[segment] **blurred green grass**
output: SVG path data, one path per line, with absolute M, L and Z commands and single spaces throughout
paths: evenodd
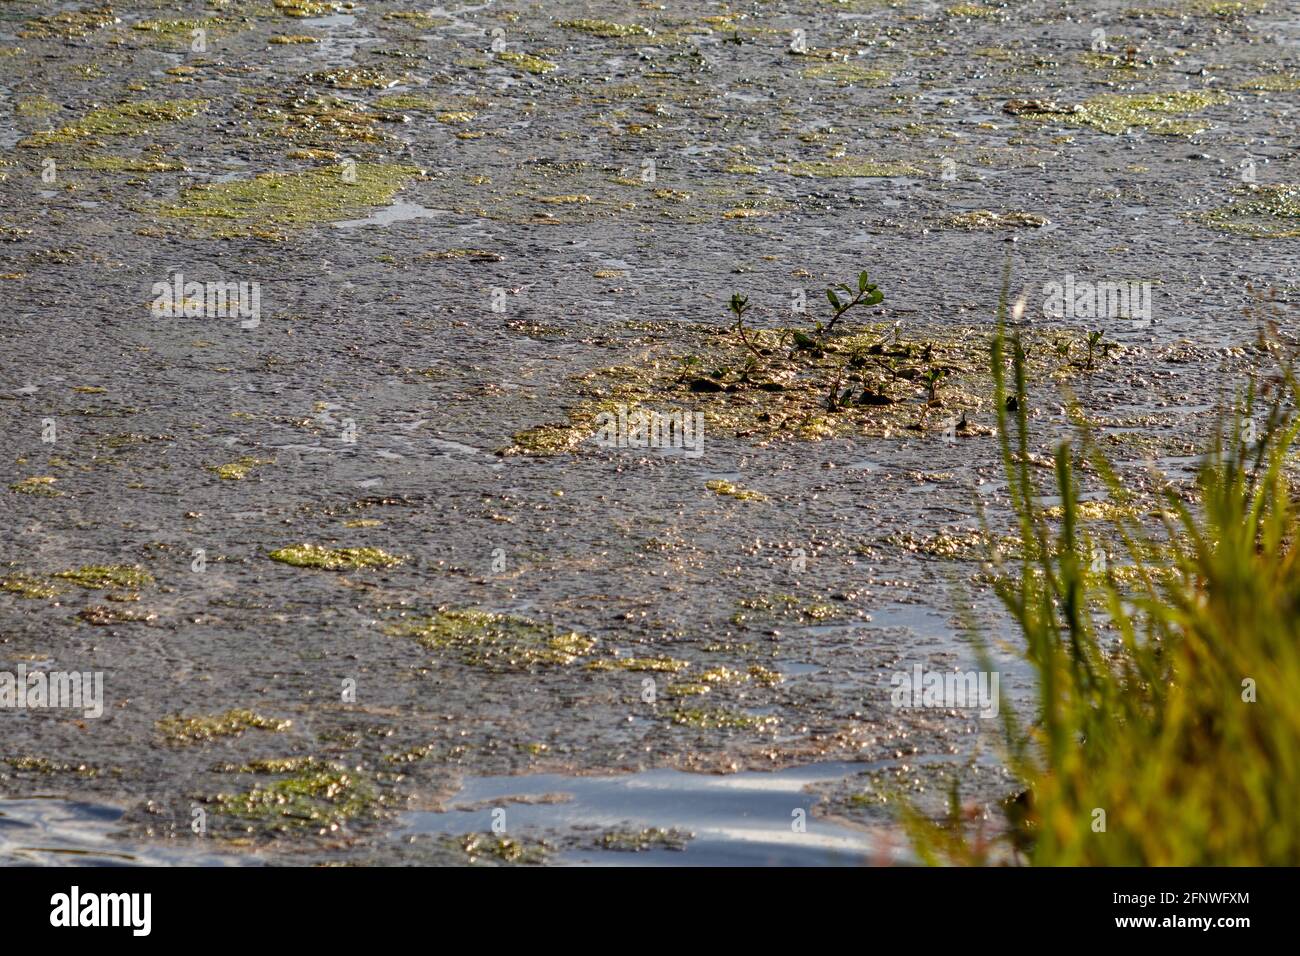
M 1002 459 L 1022 547 L 1011 562 L 990 550 L 994 589 L 1012 619 L 1037 682 L 1035 712 L 1021 715 L 1004 699 L 1001 730 L 1008 766 L 1025 789 L 1002 805 L 1003 821 L 991 827 L 963 808 L 954 789 L 947 818 L 936 822 L 907 807 L 903 816 L 917 854 L 924 862 L 973 865 L 1014 862 L 1048 866 L 1293 865 L 1300 863 L 1300 529 L 1288 468 L 1295 464 L 1297 384 L 1288 361 L 1250 385 L 1233 410 L 1221 417 L 1198 468 L 1194 496 L 1165 484 L 1159 509 L 1132 508 L 1133 497 L 1082 424 L 1077 427 L 1077 449 L 1064 442 L 1056 449 L 1053 481 L 1041 489 L 1032 474 L 1025 360 L 1018 337 L 1005 335 L 1005 285 L 992 355 Z M 1100 479 L 1112 503 L 1105 521 L 1087 523 L 1080 516 L 1078 465 Z M 1042 495 L 1059 495 L 1060 506 L 1048 509 Z M 991 669 L 987 643 L 981 641 L 982 666 Z M 1098 562 L 1104 542 L 1114 557 Z

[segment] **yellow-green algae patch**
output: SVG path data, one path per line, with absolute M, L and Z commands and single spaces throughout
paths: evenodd
M 393 636 L 413 638 L 428 649 L 453 651 L 465 663 L 477 666 L 524 668 L 535 666 L 565 666 L 592 651 L 596 642 L 591 638 L 576 632 L 562 630 L 518 616 L 468 609 L 442 609 L 431 616 L 402 619 L 387 626 L 384 631 Z
M 89 156 L 71 163 L 72 168 L 98 171 L 140 173 L 180 172 L 186 169 L 182 162 L 171 160 L 147 159 L 139 157 L 128 157 L 104 154 Z
M 1229 205 L 1202 215 L 1202 221 L 1220 231 L 1256 238 L 1300 238 L 1300 184 L 1250 184 L 1238 185 L 1233 191 L 1237 198 Z
M 521 839 L 502 835 L 473 833 L 462 837 L 453 838 L 465 854 L 468 862 L 472 864 L 485 860 L 503 863 L 534 865 L 544 863 L 549 853 L 549 845 L 542 841 L 527 842 Z
M 917 167 L 904 162 L 882 162 L 850 157 L 844 157 L 830 160 L 795 162 L 786 167 L 792 175 L 803 177 L 832 178 L 871 178 L 894 177 L 915 177 L 924 175 L 923 171 Z
M 251 230 L 267 230 L 304 227 L 310 224 L 337 220 L 370 207 L 388 204 L 405 183 L 423 173 L 414 166 L 363 163 L 290 173 L 265 173 L 251 179 L 193 186 L 183 191 L 177 204 L 163 207 L 160 211 L 163 216 L 200 222 L 219 235 L 249 234 Z
M 55 130 L 32 133 L 18 144 L 22 147 L 33 148 L 69 144 L 102 136 L 134 136 L 153 131 L 161 126 L 195 116 L 206 107 L 208 101 L 200 99 L 181 99 L 165 101 L 149 100 L 129 101 L 112 106 L 93 109 L 78 121 Z
M 744 501 L 766 501 L 767 497 L 759 492 L 743 488 L 727 480 L 715 479 L 706 482 L 706 488 L 719 495 L 738 499 Z
M 737 602 L 739 610 L 729 619 L 734 626 L 743 627 L 755 622 L 766 624 L 781 621 L 806 625 L 823 623 L 846 615 L 848 608 L 838 608 L 834 605 L 817 603 L 804 600 L 790 594 L 774 594 L 742 599 Z
M 605 850 L 620 852 L 641 852 L 654 849 L 684 850 L 694 835 L 690 832 L 679 830 L 654 827 L 637 830 L 624 830 L 618 829 L 606 831 L 596 841 L 597 846 Z
M 425 11 L 408 10 L 410 11 L 393 11 L 383 15 L 383 20 L 404 21 L 415 23 L 421 26 L 444 26 L 453 22 L 447 18 L 438 16 Z
M 609 21 L 596 19 L 573 19 L 560 22 L 560 27 L 604 38 L 620 38 L 653 36 L 653 31 L 646 27 L 636 24 L 621 24 Z
M 497 54 L 497 60 L 510 65 L 525 72 L 536 75 L 543 75 L 556 69 L 558 65 L 553 62 L 524 53 L 513 51 L 502 51 Z
M 802 70 L 802 77 L 809 79 L 826 79 L 835 81 L 839 86 L 851 86 L 877 87 L 888 83 L 894 74 L 889 70 L 869 67 L 850 61 L 839 61 L 810 66 Z
M 236 461 L 218 466 L 214 466 L 210 469 L 223 480 L 242 480 L 246 478 L 252 469 L 272 462 L 266 459 L 258 459 L 249 456 L 245 456 Z
M 27 599 L 46 599 L 54 597 L 60 593 L 59 589 L 39 579 L 26 574 L 19 573 L 0 578 L 0 590 Z
M 1019 211 L 996 212 L 989 210 L 973 210 L 947 218 L 946 224 L 954 227 L 969 230 L 986 230 L 1028 228 L 1037 228 L 1046 225 L 1048 220 L 1040 215 Z
M 914 554 L 918 554 L 947 559 L 970 558 L 981 557 L 987 553 L 988 543 L 987 537 L 983 532 L 975 530 L 960 532 L 940 532 L 933 534 L 925 534 L 909 530 L 893 533 L 885 539 L 886 543 Z
M 286 16 L 296 18 L 309 18 L 320 17 L 339 8 L 340 4 L 329 0 L 272 0 L 274 7 Z
M 670 714 L 673 723 L 700 729 L 753 730 L 772 728 L 780 721 L 777 717 L 768 715 L 755 715 L 723 708 L 708 708 L 697 707 L 674 709 Z
M 278 102 L 263 106 L 260 114 L 273 125 L 268 134 L 305 145 L 332 149 L 347 143 L 380 143 L 386 138 L 379 125 L 383 122 L 397 124 L 404 120 L 402 114 L 370 109 L 365 104 L 344 100 L 330 95 L 301 95 L 285 98 Z
M 291 775 L 269 783 L 257 785 L 242 793 L 216 795 L 208 800 L 220 814 L 276 831 L 314 829 L 322 833 L 332 831 L 361 816 L 376 813 L 382 803 L 367 780 L 358 772 L 335 763 L 311 759 L 287 765 L 293 768 Z
M 405 558 L 372 547 L 356 548 L 328 548 L 311 544 L 304 543 L 278 549 L 269 553 L 270 559 L 294 566 L 330 570 L 353 570 L 371 567 L 391 567 L 401 564 Z
M 1241 88 L 1247 90 L 1269 92 L 1287 92 L 1300 91 L 1300 74 L 1290 73 L 1279 73 L 1256 78 L 1242 84 Z
M 400 81 L 383 73 L 379 70 L 371 68 L 355 68 L 347 67 L 309 74 L 305 79 L 310 83 L 329 86 L 333 88 L 354 90 L 361 89 L 384 89 L 397 85 Z
M 156 729 L 170 744 L 185 745 L 206 742 L 221 738 L 236 737 L 251 729 L 281 732 L 288 730 L 292 725 L 291 721 L 266 717 L 247 709 L 232 709 L 220 714 L 193 716 L 172 715 L 157 720 Z
M 659 657 L 639 658 L 634 657 L 605 659 L 594 661 L 587 665 L 587 669 L 599 671 L 619 670 L 639 672 L 675 673 L 690 668 L 690 662 L 664 656 Z
M 959 3 L 947 7 L 944 12 L 951 17 L 964 18 L 992 18 L 999 17 L 1002 12 L 997 8 L 975 3 Z
M 10 490 L 17 493 L 43 497 L 61 497 L 65 494 L 52 486 L 59 480 L 51 476 L 34 476 L 23 479 L 9 486 Z
M 43 95 L 35 95 L 21 98 L 15 102 L 14 111 L 16 115 L 26 117 L 38 117 L 61 111 L 61 106 Z
M 422 111 L 434 112 L 446 108 L 447 102 L 446 98 L 423 92 L 407 92 L 380 96 L 373 101 L 374 105 L 382 109 Z
M 133 30 L 152 33 L 163 39 L 174 41 L 189 41 L 194 30 L 202 29 L 211 32 L 227 22 L 219 18 L 211 17 L 194 19 L 152 19 L 139 21 L 132 25 Z
M 138 589 L 153 583 L 155 579 L 151 574 L 138 566 L 118 565 L 87 565 L 79 568 L 55 573 L 54 577 L 69 581 L 81 587 L 94 590 L 105 590 L 116 589 L 129 590 Z
M 1137 94 L 1106 93 L 1096 96 L 1074 107 L 1034 109 L 1035 101 L 1010 101 L 1004 109 L 1016 115 L 1032 119 L 1044 119 L 1066 125 L 1091 127 L 1106 133 L 1118 135 L 1133 129 L 1141 129 L 1154 134 L 1169 135 L 1190 135 L 1209 129 L 1209 123 L 1203 120 L 1173 118 L 1197 112 L 1211 106 L 1227 102 L 1232 98 L 1224 93 L 1200 90 Z
M 84 37 L 100 29 L 120 22 L 109 6 L 105 5 L 94 9 L 83 11 L 67 11 L 36 18 L 28 21 L 18 35 L 23 38 L 36 38 L 40 39 L 57 38 L 71 39 Z

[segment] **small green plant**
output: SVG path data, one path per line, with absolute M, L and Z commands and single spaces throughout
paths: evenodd
M 819 322 L 814 322 L 814 335 L 810 336 L 797 332 L 795 334 L 796 347 L 816 351 L 820 351 L 842 317 L 855 307 L 876 305 L 883 301 L 884 295 L 875 284 L 871 283 L 867 272 L 863 271 L 858 275 L 856 292 L 846 284 L 826 288 L 825 293 L 832 308 L 832 315 L 825 325 Z M 846 298 L 840 298 L 842 292 Z
M 932 405 L 938 404 L 939 400 L 937 394 L 939 385 L 947 374 L 946 370 L 937 366 L 931 366 L 923 375 L 921 380 L 927 390 L 927 404 Z
M 730 299 L 729 308 L 735 317 L 735 323 L 732 328 L 737 334 L 744 347 L 754 355 L 760 361 L 764 356 L 755 343 L 751 341 L 749 333 L 744 324 L 744 318 L 747 312 L 752 308 L 748 302 L 748 298 L 734 292 Z
M 1086 370 L 1093 371 L 1098 356 L 1104 359 L 1113 350 L 1118 347 L 1117 343 L 1103 341 L 1105 331 L 1097 330 L 1087 334 L 1087 358 L 1084 366 Z

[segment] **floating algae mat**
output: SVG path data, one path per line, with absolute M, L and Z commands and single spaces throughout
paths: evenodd
M 375 814 L 383 804 L 364 775 L 340 764 L 308 757 L 278 761 L 257 761 L 236 770 L 240 772 L 274 775 L 289 774 L 272 781 L 258 784 L 243 792 L 218 794 L 206 800 L 218 814 L 231 818 L 252 832 L 264 831 L 272 833 L 309 829 L 325 832 L 333 831 L 361 816 Z
M 194 186 L 184 190 L 176 204 L 165 206 L 159 211 L 165 216 L 198 222 L 218 237 L 242 235 L 264 235 L 340 219 L 370 207 L 388 204 L 405 183 L 422 175 L 422 170 L 414 166 L 356 163 L 292 173 L 265 173 L 250 179 Z
M 168 742 L 179 745 L 209 742 L 215 739 L 241 736 L 245 731 L 255 729 L 276 732 L 286 731 L 291 725 L 291 721 L 266 717 L 246 709 L 232 709 L 220 714 L 187 717 L 176 714 L 157 721 L 157 729 Z
M 128 590 L 143 587 L 153 583 L 154 579 L 150 573 L 137 566 L 117 565 L 88 565 L 73 570 L 58 572 L 52 576 L 71 582 L 84 588 L 95 590 L 124 589 Z
M 621 24 L 613 22 L 594 19 L 576 19 L 561 21 L 560 27 L 605 38 L 649 37 L 653 35 L 653 31 L 646 27 L 636 24 Z
M 517 616 L 473 610 L 443 610 L 432 616 L 403 619 L 384 628 L 389 635 L 413 638 L 430 649 L 455 651 L 466 664 L 516 668 L 526 668 L 534 665 L 557 666 L 571 664 L 595 647 L 595 640 L 575 632 L 567 632 Z
M 1256 184 L 1239 185 L 1234 191 L 1236 199 L 1229 205 L 1206 214 L 1201 218 L 1207 224 L 1222 231 L 1257 238 L 1289 238 L 1300 237 L 1300 184 Z
M 127 102 L 113 106 L 94 109 L 76 122 L 52 131 L 37 132 L 23 140 L 19 145 L 28 149 L 70 144 L 103 136 L 133 136 L 151 132 L 162 126 L 194 116 L 201 112 L 208 103 L 198 98 L 166 101 L 147 100 Z
M 269 555 L 273 560 L 295 566 L 331 570 L 353 570 L 370 567 L 391 567 L 402 563 L 404 559 L 375 548 L 329 548 L 305 543 L 274 550 Z
M 1210 106 L 1229 102 L 1231 97 L 1223 93 L 1200 90 L 1139 94 L 1104 93 L 1074 107 L 1063 108 L 1047 102 L 1034 100 L 1011 100 L 1003 107 L 1006 112 L 1032 119 L 1047 120 L 1065 125 L 1091 127 L 1110 134 L 1121 134 L 1135 128 L 1162 135 L 1191 135 L 1208 129 L 1210 125 L 1206 120 L 1175 118 L 1200 111 Z
M 868 178 L 917 177 L 925 175 L 922 169 L 905 162 L 881 162 L 858 158 L 844 157 L 830 160 L 797 162 L 790 165 L 787 170 L 793 175 L 803 177 L 832 178 Z

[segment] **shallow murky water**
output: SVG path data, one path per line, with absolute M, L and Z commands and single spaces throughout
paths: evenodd
M 1102 434 L 1131 490 L 1150 495 L 1148 461 L 1183 480 L 1215 407 L 1256 366 L 1259 290 L 1273 286 L 1279 316 L 1300 297 L 1296 237 L 1255 237 L 1241 163 L 1251 156 L 1260 186 L 1300 183 L 1296 2 L 1161 0 L 1155 12 L 1125 0 L 980 4 L 807 0 L 726 8 L 710 0 L 448 3 L 428 11 L 386 0 L 361 5 L 115 1 L 111 16 L 72 0 L 31 0 L 0 13 L 0 460 L 0 672 L 24 665 L 104 673 L 105 717 L 0 714 L 0 781 L 7 860 L 185 854 L 193 803 L 229 807 L 278 787 L 324 795 L 289 818 L 211 813 L 213 834 L 249 840 L 266 859 L 388 860 L 397 824 L 414 837 L 485 831 L 483 810 L 405 814 L 465 782 L 471 803 L 550 786 L 572 794 L 568 804 L 505 804 L 511 827 L 549 834 L 562 861 L 859 863 L 883 852 L 869 833 L 810 814 L 805 835 L 789 828 L 810 784 L 833 816 L 884 826 L 849 773 L 882 760 L 989 753 L 996 726 L 960 710 L 902 710 L 889 700 L 892 674 L 974 666 L 965 614 L 993 640 L 1004 688 L 1019 702 L 1032 690 L 969 540 L 982 506 L 996 536 L 1012 530 L 987 378 L 987 344 L 1005 260 L 1034 346 L 1032 420 L 1039 455 L 1067 430 L 1065 389 Z M 750 375 L 727 309 L 732 292 L 750 297 L 752 328 L 774 337 L 825 319 L 825 289 L 866 269 L 887 297 L 842 330 L 907 348 L 857 372 L 854 409 L 826 409 L 826 390 Z M 708 415 L 703 453 L 598 446 L 584 428 L 594 409 L 632 402 Z M 1040 291 L 1065 275 L 1154 283 L 1153 321 L 1045 318 Z M 262 319 L 155 315 L 153 287 L 179 274 L 198 282 L 260 282 Z M 582 846 L 587 827 L 624 824 L 694 830 L 686 850 L 619 854 Z M 478 635 L 418 626 L 448 610 L 530 618 Z M 1096 103 L 1154 95 L 1158 107 L 1119 132 L 1099 128 Z M 138 589 L 77 575 L 87 565 L 148 572 Z M 338 556 L 343 566 L 301 566 L 271 556 L 306 545 Z M 1085 341 L 1095 326 L 1119 349 L 1093 363 Z M 190 49 L 190 20 L 213 18 L 204 53 Z M 1256 217 L 1278 234 L 1293 214 L 1277 202 Z M 943 424 L 961 415 L 978 428 L 950 440 Z M 971 786 L 981 801 L 1006 795 L 996 781 Z M 918 383 L 926 371 L 947 375 L 932 398 Z M 1028 98 L 1050 109 L 1034 116 L 1008 106 Z M 522 447 L 550 426 L 563 442 Z M 300 826 L 313 810 L 338 828 Z M 168 735 L 176 717 L 200 730 Z

